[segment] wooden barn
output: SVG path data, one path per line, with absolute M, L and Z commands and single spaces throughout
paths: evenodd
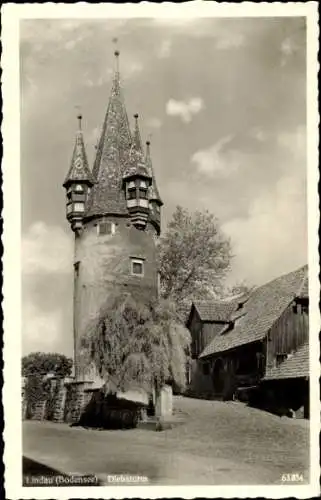
M 192 338 L 192 362 L 189 377 L 189 392 L 196 397 L 227 399 L 250 397 L 259 405 L 269 409 L 296 410 L 304 406 L 304 416 L 308 415 L 309 372 L 308 337 L 309 328 L 308 313 L 309 302 L 308 293 L 308 268 L 305 266 L 255 289 L 251 293 L 227 302 L 193 302 L 187 322 Z

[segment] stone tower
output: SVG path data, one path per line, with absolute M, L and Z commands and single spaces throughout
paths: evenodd
M 144 152 L 139 129 L 138 115 L 134 115 L 134 127 L 131 131 L 121 88 L 118 61 L 120 52 L 116 51 L 115 56 L 116 67 L 113 79 L 111 93 L 92 170 L 88 166 L 81 124 L 81 116 L 79 116 L 79 125 L 70 168 L 63 185 L 66 189 L 67 201 L 66 215 L 75 236 L 74 271 L 74 348 L 75 376 L 78 381 L 92 378 L 89 368 L 85 370 L 80 362 L 81 352 L 80 339 L 90 320 L 96 316 L 101 307 L 116 288 L 135 292 L 147 297 L 156 296 L 158 292 L 158 278 L 156 258 L 156 240 L 160 233 L 161 208 L 162 204 L 157 187 L 152 165 L 149 141 Z

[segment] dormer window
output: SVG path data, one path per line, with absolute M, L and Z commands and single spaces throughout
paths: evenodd
M 286 360 L 288 356 L 287 353 L 277 353 L 276 356 L 276 364 L 278 365 Z
M 302 304 L 301 309 L 301 314 L 308 314 L 309 310 L 308 305 L 306 304 Z

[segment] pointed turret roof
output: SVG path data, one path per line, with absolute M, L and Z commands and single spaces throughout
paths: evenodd
M 76 137 L 71 163 L 68 173 L 63 184 L 64 187 L 68 187 L 69 183 L 80 181 L 84 182 L 85 180 L 88 184 L 93 185 L 94 183 L 94 179 L 89 167 L 86 153 L 81 125 L 82 116 L 80 115 L 76 118 L 78 118 L 79 124 L 79 128 L 77 132 Z
M 135 123 L 133 133 L 133 142 L 137 151 L 139 151 L 143 153 L 143 149 L 139 127 L 138 120 L 139 116 L 137 113 L 134 115 Z
M 108 106 L 103 125 L 101 136 L 99 141 L 93 168 L 93 175 L 96 183 L 90 193 L 88 201 L 86 216 L 102 215 L 107 213 L 112 214 L 128 214 L 124 192 L 122 188 L 122 180 L 125 167 L 128 163 L 128 159 L 132 140 L 126 109 L 121 89 L 118 62 L 119 52 L 115 51 L 115 60 L 116 64 L 111 93 Z
M 136 175 L 140 175 L 148 178 L 152 178 L 151 177 L 149 170 L 147 167 L 144 155 L 141 139 L 138 123 L 138 114 L 134 114 L 135 121 L 135 125 L 133 133 L 132 143 L 130 149 L 128 161 L 123 174 L 123 179 L 125 179 Z
M 150 176 L 152 179 L 152 184 L 149 189 L 149 200 L 152 201 L 158 201 L 159 205 L 163 205 L 163 203 L 160 196 L 156 182 L 156 181 L 152 164 L 150 149 L 150 141 L 146 141 L 146 155 L 145 159 L 146 165 L 149 171 Z

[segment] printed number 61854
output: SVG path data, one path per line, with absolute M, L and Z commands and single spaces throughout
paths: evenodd
M 281 478 L 282 482 L 302 482 L 303 480 L 303 474 L 297 473 L 285 473 L 287 474 L 282 474 Z

